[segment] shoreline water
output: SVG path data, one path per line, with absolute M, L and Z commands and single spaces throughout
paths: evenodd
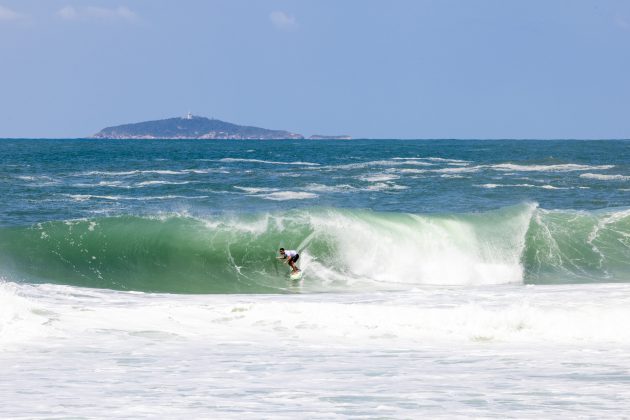
M 420 290 L 410 293 L 226 296 L 156 295 L 44 285 L 17 291 L 22 304 L 20 320 L 2 333 L 23 335 L 20 340 L 3 341 L 1 358 L 5 378 L 0 393 L 13 403 L 0 409 L 5 417 L 65 415 L 100 416 L 106 406 L 112 418 L 163 416 L 199 416 L 288 418 L 297 415 L 379 415 L 398 418 L 419 415 L 441 418 L 456 416 L 511 417 L 620 414 L 628 408 L 628 375 L 627 352 L 630 339 L 620 320 L 628 310 L 628 285 L 525 286 Z M 568 303 L 558 304 L 558 294 Z

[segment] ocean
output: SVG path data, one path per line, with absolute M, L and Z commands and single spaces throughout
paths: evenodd
M 630 412 L 630 252 L 630 141 L 430 140 L 275 141 L 93 140 L 4 140 L 0 140 L 0 402 L 1 418 L 468 418 L 620 418 Z M 303 280 L 290 281 L 288 267 L 276 259 L 279 247 L 299 250 Z

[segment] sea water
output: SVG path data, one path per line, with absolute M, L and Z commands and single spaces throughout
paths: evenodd
M 0 140 L 0 372 L 0 418 L 186 418 L 283 418 L 624 417 L 630 406 L 630 141 L 218 141 Z M 299 250 L 303 279 L 297 283 L 288 279 L 288 267 L 275 259 L 279 247 Z

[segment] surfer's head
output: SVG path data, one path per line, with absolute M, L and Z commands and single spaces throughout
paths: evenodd
M 280 254 L 284 254 L 283 255 L 285 254 L 285 250 L 284 248 L 280 248 L 279 250 Z

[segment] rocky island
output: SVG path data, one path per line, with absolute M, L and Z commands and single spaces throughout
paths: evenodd
M 91 138 L 108 139 L 259 139 L 263 140 L 270 139 L 304 139 L 303 135 L 281 130 L 273 130 L 249 126 L 243 126 L 211 118 L 196 116 L 189 114 L 184 117 L 180 117 L 107 127 L 95 134 Z

